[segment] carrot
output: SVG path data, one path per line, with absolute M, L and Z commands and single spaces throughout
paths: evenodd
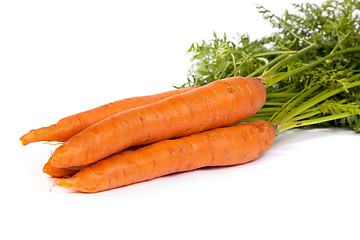
M 208 166 L 222 166 L 242 164 L 256 159 L 271 147 L 275 138 L 275 129 L 272 124 L 262 120 L 258 120 L 230 127 L 219 128 L 180 138 L 171 140 L 165 140 L 140 148 L 136 151 L 117 154 L 97 162 L 75 174 L 74 176 L 58 180 L 56 184 L 63 187 L 77 190 L 83 192 L 97 192 L 148 180 L 173 173 L 188 171 Z
M 73 175 L 82 169 L 83 169 L 88 166 L 71 167 L 65 168 L 60 168 L 52 166 L 48 161 L 44 166 L 43 168 L 43 172 L 51 176 L 52 177 L 59 178 L 68 177 Z M 129 152 L 138 149 L 138 147 L 132 147 L 125 150 L 123 150 Z
M 23 145 L 26 145 L 33 142 L 46 141 L 54 141 L 65 142 L 73 136 L 90 126 L 106 118 L 119 112 L 123 111 L 158 101 L 171 96 L 192 90 L 198 86 L 175 90 L 153 95 L 137 97 L 122 99 L 90 110 L 66 117 L 58 121 L 57 123 L 50 126 L 32 130 L 25 134 L 20 139 Z
M 215 128 L 232 125 L 253 115 L 263 106 L 266 98 L 266 90 L 264 85 L 259 79 L 251 78 L 234 77 L 226 79 L 219 80 L 191 91 L 172 96 L 157 102 L 118 113 L 84 130 L 70 139 L 65 143 L 56 149 L 48 162 L 55 167 L 66 167 L 87 165 L 127 148 L 133 146 L 144 145 L 165 139 L 174 138 L 188 135 Z
M 78 169 L 68 168 L 60 168 L 54 167 L 47 162 L 44 166 L 43 168 L 43 172 L 51 176 L 52 177 L 59 178 L 72 176 L 73 175 L 79 171 Z

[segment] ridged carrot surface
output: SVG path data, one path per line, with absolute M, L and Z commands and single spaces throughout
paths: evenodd
M 44 166 L 42 171 L 52 177 L 59 178 L 68 177 L 73 175 L 83 168 L 87 167 L 88 166 L 83 166 L 64 168 L 60 168 L 52 166 L 48 161 Z M 134 147 L 123 150 L 127 152 L 135 150 L 139 147 Z
M 133 146 L 144 145 L 165 139 L 184 136 L 215 128 L 232 125 L 245 119 L 255 114 L 263 105 L 266 99 L 266 90 L 264 85 L 259 79 L 251 78 L 234 77 L 226 79 L 219 80 L 191 91 L 172 96 L 157 102 L 118 113 L 84 130 L 70 139 L 61 146 L 57 148 L 49 159 L 49 163 L 56 167 L 66 167 L 87 165 L 127 148 Z
M 123 111 L 158 101 L 171 96 L 192 90 L 198 86 L 191 87 L 175 90 L 153 95 L 137 97 L 122 99 L 90 110 L 66 117 L 60 120 L 55 124 L 30 131 L 21 137 L 20 139 L 23 145 L 26 145 L 33 142 L 46 141 L 54 141 L 65 142 L 73 136 L 88 127 L 110 116 Z
M 77 190 L 83 192 L 96 192 L 110 189 L 152 179 L 173 173 L 188 171 L 207 166 L 223 166 L 241 164 L 251 161 L 257 158 L 271 147 L 275 138 L 275 130 L 272 124 L 262 120 L 258 120 L 230 127 L 219 128 L 180 138 L 171 140 L 164 140 L 138 149 L 134 151 L 117 154 L 97 162 L 82 170 L 71 177 L 58 180 L 56 184 L 60 186 Z

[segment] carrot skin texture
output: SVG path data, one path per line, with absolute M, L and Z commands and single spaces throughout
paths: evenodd
M 59 178 L 68 177 L 72 176 L 79 171 L 83 169 L 88 166 L 75 166 L 67 168 L 60 168 L 52 166 L 48 161 L 44 166 L 42 171 L 52 177 Z M 123 151 L 128 151 L 126 152 L 132 151 L 137 149 L 137 147 L 133 147 L 125 150 Z
M 65 167 L 87 165 L 127 148 L 131 146 L 135 146 L 144 145 L 166 139 L 185 136 L 207 130 L 231 125 L 241 121 L 255 114 L 263 105 L 266 99 L 266 90 L 264 85 L 259 79 L 251 78 L 234 77 L 217 81 L 181 94 L 175 95 L 157 102 L 143 106 L 118 113 L 84 130 L 70 139 L 65 143 L 54 151 L 53 155 L 49 159 L 50 164 L 56 167 Z
M 258 120 L 234 126 L 214 129 L 172 140 L 165 140 L 140 148 L 135 151 L 116 154 L 95 163 L 77 173 L 71 177 L 58 180 L 56 184 L 63 187 L 74 189 L 81 192 L 98 192 L 124 186 L 135 183 L 152 179 L 173 173 L 188 171 L 209 166 L 223 166 L 243 164 L 256 159 L 269 149 L 272 145 L 275 139 L 275 130 L 272 124 L 262 120 Z
M 58 178 L 67 177 L 71 176 L 78 172 L 79 170 L 67 168 L 58 168 L 54 167 L 50 164 L 48 162 L 44 165 L 43 170 L 43 172 L 51 176 L 52 177 Z
M 198 87 L 196 86 L 192 87 L 175 90 L 153 95 L 129 98 L 124 99 L 109 103 L 93 109 L 69 116 L 59 120 L 56 124 L 32 130 L 22 136 L 20 140 L 24 146 L 32 142 L 47 141 L 52 141 L 65 142 L 73 136 L 90 126 L 106 118 L 119 112 L 155 102 L 174 95 L 189 91 Z

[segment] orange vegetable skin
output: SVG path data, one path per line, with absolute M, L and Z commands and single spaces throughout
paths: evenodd
M 71 176 L 78 172 L 79 170 L 67 168 L 58 168 L 54 167 L 48 163 L 46 163 L 43 168 L 43 172 L 51 176 L 52 177 L 59 178 Z
M 52 177 L 59 178 L 68 177 L 73 175 L 83 168 L 88 167 L 86 166 L 75 166 L 67 168 L 60 168 L 52 166 L 48 161 L 44 166 L 42 171 Z M 132 151 L 138 148 L 139 147 L 133 147 L 125 150 L 123 151 Z
M 49 163 L 56 167 L 66 167 L 87 165 L 97 161 L 122 150 L 132 146 L 144 145 L 166 139 L 184 136 L 215 128 L 232 125 L 245 119 L 255 114 L 263 105 L 266 99 L 266 90 L 264 85 L 259 79 L 251 78 L 234 77 L 217 81 L 181 94 L 175 95 L 157 102 L 118 113 L 84 130 L 70 139 L 61 146 L 57 148 L 49 159 Z
M 119 112 L 155 102 L 174 95 L 189 91 L 197 87 L 198 86 L 171 91 L 153 95 L 129 98 L 116 101 L 102 106 L 61 119 L 57 123 L 50 126 L 29 131 L 27 134 L 23 135 L 20 139 L 23 145 L 26 145 L 33 142 L 46 141 L 54 141 L 65 142 L 73 136 L 90 126 L 106 118 Z
M 219 128 L 180 138 L 171 140 L 165 140 L 140 148 L 136 151 L 117 154 L 97 162 L 82 170 L 71 177 L 58 180 L 56 184 L 60 186 L 77 190 L 83 192 L 97 192 L 148 180 L 173 173 L 188 171 L 208 166 L 222 166 L 242 164 L 256 159 L 271 147 L 275 138 L 275 130 L 272 124 L 262 120 L 258 120 L 230 127 Z

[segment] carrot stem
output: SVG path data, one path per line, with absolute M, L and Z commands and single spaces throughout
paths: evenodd
M 269 75 L 267 74 L 266 74 L 261 77 L 265 78 L 266 83 L 268 87 L 273 85 L 288 77 L 298 73 L 302 72 L 311 68 L 323 62 L 328 59 L 335 57 L 335 56 L 351 52 L 360 51 L 360 45 L 356 47 L 350 48 L 331 53 L 324 57 L 318 60 L 293 70 L 280 74 L 277 76 L 268 78 L 268 79 L 265 77 Z M 304 48 L 303 50 L 309 50 L 305 48 Z
M 300 56 L 303 54 L 304 54 L 309 51 L 316 46 L 316 44 L 312 44 L 302 49 L 296 53 L 292 55 L 288 56 L 280 61 L 275 65 L 267 71 L 261 75 L 261 78 L 266 79 L 269 79 L 265 81 L 267 82 L 267 86 L 271 86 L 278 82 L 279 80 L 280 82 L 283 78 L 280 79 L 275 81 L 270 79 L 274 79 L 271 76 L 281 67 L 282 67 L 295 58 Z
M 351 116 L 356 115 L 356 113 L 351 113 L 347 112 L 349 113 L 341 113 L 327 116 L 314 119 L 299 121 L 291 122 L 283 124 L 279 124 L 277 127 L 277 133 L 280 133 L 293 128 L 305 126 L 312 125 L 325 122 L 343 118 Z
M 323 92 L 303 103 L 299 106 L 294 108 L 287 114 L 286 115 L 283 120 L 285 122 L 290 121 L 290 119 L 301 113 L 305 110 L 318 103 L 336 94 L 346 90 L 357 86 L 360 86 L 360 81 L 356 82 L 350 83 L 346 85 L 346 88 L 342 87 L 340 87 L 334 90 L 328 90 L 327 92 Z M 360 78 L 360 74 L 357 74 L 347 80 L 352 81 Z

